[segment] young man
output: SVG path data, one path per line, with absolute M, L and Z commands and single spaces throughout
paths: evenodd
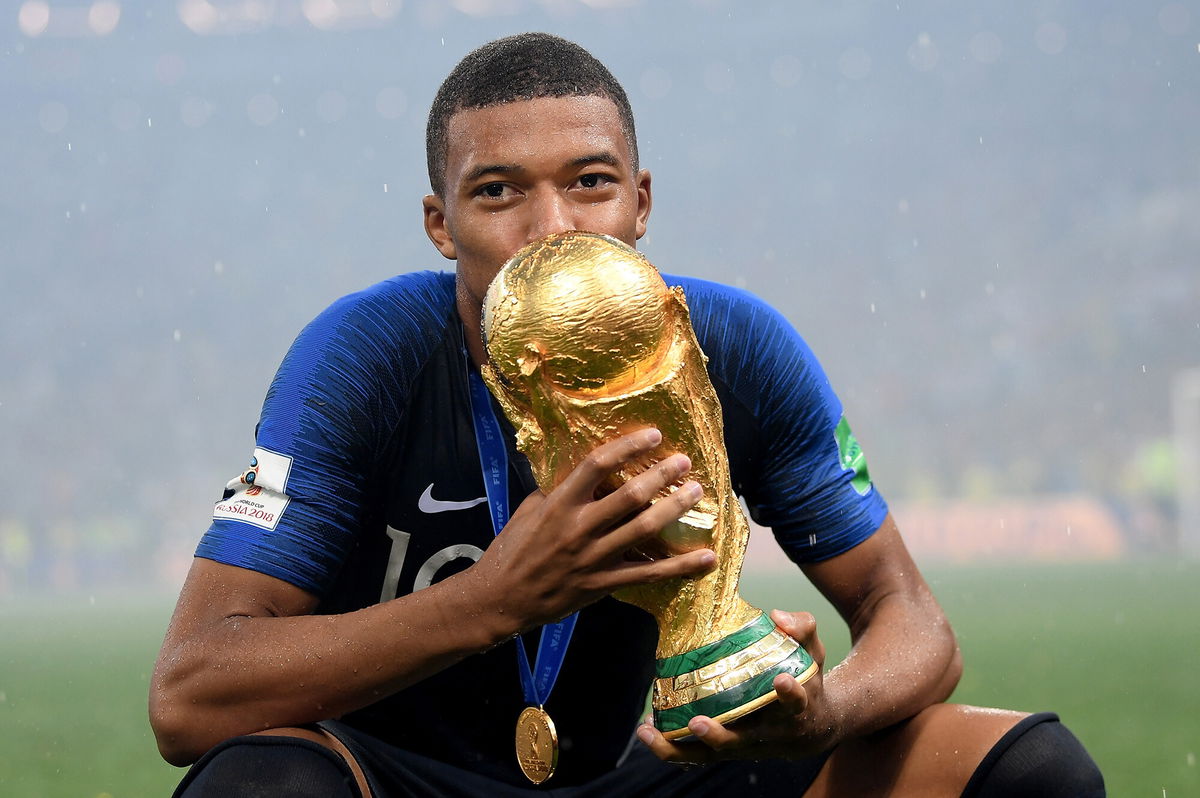
M 969 794 L 1103 795 L 1103 780 L 1078 742 L 1054 717 L 945 705 L 962 668 L 953 635 L 864 469 L 843 468 L 839 447 L 840 405 L 807 347 L 778 314 L 748 295 L 698 280 L 668 278 L 684 288 L 722 405 L 732 476 L 754 513 L 847 620 L 855 646 L 844 664 L 803 684 L 777 676 L 779 702 L 727 727 L 700 716 L 690 722 L 693 739 L 672 743 L 639 719 L 652 671 L 656 630 L 649 616 L 608 596 L 622 586 L 706 573 L 715 563 L 708 549 L 656 561 L 630 562 L 622 555 L 686 512 L 700 497 L 694 482 L 644 510 L 645 498 L 687 474 L 688 460 L 674 455 L 598 501 L 594 490 L 609 474 L 659 443 L 657 430 L 640 430 L 599 448 L 550 494 L 540 493 L 508 436 L 511 521 L 494 531 L 478 453 L 470 380 L 485 356 L 479 330 L 483 292 L 506 259 L 522 246 L 551 233 L 577 229 L 608 234 L 632 245 L 644 234 L 651 207 L 651 175 L 639 167 L 633 119 L 623 90 L 601 64 L 578 46 L 552 36 L 533 34 L 501 39 L 468 55 L 444 82 L 431 110 L 427 142 L 432 193 L 423 200 L 425 230 L 440 254 L 457 262 L 455 275 L 406 274 L 338 301 L 301 333 L 268 391 L 249 468 L 226 488 L 182 592 L 152 680 L 151 718 L 163 757 L 176 764 L 197 762 L 180 787 L 180 795 L 526 794 L 534 789 L 517 768 L 513 730 L 522 708 L 543 703 L 557 726 L 562 750 L 557 771 L 545 785 L 575 794 L 872 794 L 959 795 L 970 782 Z M 523 690 L 518 645 L 536 662 L 551 648 L 563 657 L 553 690 L 533 698 Z M 821 661 L 825 658 L 811 615 L 775 611 L 774 620 Z M 527 635 L 576 611 L 579 619 L 565 649 Z M 706 764 L 684 769 L 663 760 Z

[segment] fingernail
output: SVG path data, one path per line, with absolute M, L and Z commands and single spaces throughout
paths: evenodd
M 714 552 L 708 551 L 701 555 L 701 564 L 706 567 L 712 567 L 716 562 L 717 558 Z
M 684 491 L 684 495 L 687 499 L 694 500 L 699 500 L 703 493 L 703 488 L 697 481 L 689 481 L 680 488 Z
M 697 738 L 702 738 L 708 734 L 709 728 L 707 724 L 701 721 L 694 721 L 689 724 L 689 729 Z
M 662 434 L 657 428 L 651 428 L 646 431 L 646 436 L 645 438 L 648 443 L 656 445 L 662 442 Z
M 652 743 L 653 739 L 653 733 L 647 726 L 640 726 L 637 731 L 637 736 L 642 743 L 648 745 Z

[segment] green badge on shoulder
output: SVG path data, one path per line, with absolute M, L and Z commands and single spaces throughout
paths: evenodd
M 860 495 L 864 495 L 871 490 L 872 486 L 865 456 L 859 444 L 853 434 L 844 415 L 840 420 L 835 430 L 835 436 L 839 451 L 840 461 L 843 469 L 854 473 L 850 483 Z

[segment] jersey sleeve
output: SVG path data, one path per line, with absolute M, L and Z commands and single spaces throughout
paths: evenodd
M 195 555 L 274 576 L 322 597 L 329 589 L 368 518 L 371 493 L 380 490 L 379 460 L 390 433 L 397 428 L 409 386 L 427 355 L 444 331 L 452 288 L 430 273 L 402 276 L 337 301 L 302 331 L 285 357 L 267 393 L 257 427 L 254 451 L 244 471 L 227 484 L 221 501 L 215 505 L 212 522 Z
M 886 502 L 871 482 L 864 457 L 842 412 L 842 405 L 812 350 L 786 319 L 769 305 L 747 292 L 701 281 L 679 281 L 686 291 L 696 333 L 709 360 L 710 373 L 727 386 L 723 399 L 741 405 L 725 412 L 727 441 L 731 435 L 752 436 L 752 468 L 738 486 L 755 522 L 771 528 L 784 551 L 796 563 L 823 561 L 853 548 L 878 530 L 888 511 Z M 730 418 L 749 420 L 731 425 Z

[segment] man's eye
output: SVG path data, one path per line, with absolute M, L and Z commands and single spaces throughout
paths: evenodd
M 505 186 L 501 183 L 490 183 L 481 187 L 480 192 L 479 193 L 483 196 L 496 199 L 504 197 L 505 192 Z
M 582 187 L 590 189 L 598 187 L 610 181 L 605 175 L 596 174 L 587 174 L 579 178 L 579 182 Z

